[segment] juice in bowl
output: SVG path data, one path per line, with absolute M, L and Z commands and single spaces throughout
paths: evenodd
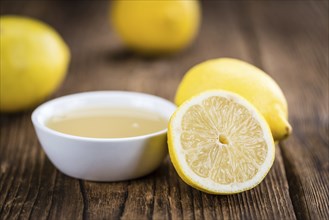
M 118 91 L 98 91 L 74 94 L 58 98 L 45 103 L 38 107 L 32 114 L 32 120 L 40 143 L 48 157 L 60 171 L 72 177 L 95 181 L 117 181 L 133 179 L 146 175 L 159 167 L 167 153 L 166 137 L 168 120 L 176 108 L 174 104 L 162 98 L 142 93 Z

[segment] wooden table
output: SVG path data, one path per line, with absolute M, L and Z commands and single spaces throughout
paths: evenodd
M 193 45 L 183 52 L 170 57 L 143 58 L 126 50 L 115 35 L 108 23 L 108 1 L 62 1 L 58 2 L 30 1 L 1 1 L 1 14 L 16 14 L 27 15 L 44 20 L 59 31 L 70 47 L 72 54 L 72 59 L 66 80 L 61 87 L 51 98 L 78 92 L 96 90 L 126 90 L 143 92 L 153 94 L 172 100 L 177 86 L 185 72 L 194 65 L 208 59 L 220 57 L 236 57 L 252 63 L 268 72 L 282 88 L 287 98 L 290 109 L 290 121 L 294 129 L 293 136 L 277 145 L 275 163 L 265 180 L 257 187 L 249 191 L 235 195 L 225 196 L 208 195 L 186 185 L 178 176 L 168 157 L 157 171 L 143 178 L 126 182 L 106 183 L 89 182 L 71 178 L 58 171 L 47 158 L 39 144 L 31 123 L 31 111 L 10 115 L 1 113 L 0 178 L 0 219 L 82 219 L 282 219 L 329 219 L 329 213 L 328 112 L 328 1 L 268 1 L 236 2 L 220 1 L 203 2 L 203 20 L 200 34 Z

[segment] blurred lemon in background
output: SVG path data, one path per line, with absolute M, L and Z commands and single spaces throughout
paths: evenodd
M 200 6 L 198 1 L 191 0 L 189 1 L 182 0 L 168 1 L 130 1 L 118 0 L 111 3 L 110 19 L 114 28 L 127 46 L 141 53 L 150 55 L 171 53 L 176 52 L 188 46 L 193 40 L 197 34 L 200 21 Z
M 277 141 L 281 140 L 289 136 L 292 130 L 292 129 L 287 119 L 288 117 L 288 108 L 286 99 L 282 91 L 276 82 L 267 74 L 258 68 L 250 64 L 240 60 L 229 58 L 221 58 L 207 61 L 195 66 L 186 73 L 180 84 L 176 93 L 175 102 L 177 105 L 181 105 L 186 100 L 204 91 L 209 90 L 218 89 L 230 91 L 239 94 L 253 104 L 264 117 L 269 125 L 272 132 L 273 138 Z
M 1 44 L 1 55 L 0 59 L 1 63 L 1 77 L 0 110 L 6 112 L 11 112 L 24 110 L 33 107 L 41 102 L 55 90 L 60 84 L 65 76 L 70 57 L 70 53 L 68 47 L 58 33 L 52 28 L 46 24 L 37 20 L 25 17 L 13 16 L 3 16 L 0 18 Z

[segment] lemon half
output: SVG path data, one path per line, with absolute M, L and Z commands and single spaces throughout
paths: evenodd
M 275 154 L 275 147 L 271 132 L 269 127 L 262 115 L 246 100 L 240 96 L 226 91 L 216 91 L 214 90 L 201 93 L 185 102 L 179 107 L 171 118 L 168 131 L 168 142 L 170 158 L 176 170 L 181 178 L 188 184 L 193 187 L 205 192 L 215 194 L 232 194 L 251 189 L 260 183 L 269 171 L 273 163 Z

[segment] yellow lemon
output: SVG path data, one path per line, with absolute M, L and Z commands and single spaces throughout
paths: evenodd
M 110 17 L 113 26 L 118 34 L 127 45 L 138 52 L 146 54 L 153 54 L 172 53 L 180 50 L 188 46 L 193 40 L 197 33 L 200 21 L 200 9 L 199 2 L 195 0 L 185 1 L 186 0 L 164 1 L 158 0 L 150 1 L 146 0 L 142 1 L 130 1 L 118 0 L 112 2 L 111 6 Z
M 261 182 L 269 171 L 273 163 L 275 154 L 275 147 L 271 132 L 265 120 L 255 107 L 246 100 L 240 96 L 226 91 L 216 91 L 214 90 L 201 93 L 184 102 L 175 112 L 171 118 L 169 123 L 168 136 L 168 142 L 170 158 L 179 176 L 188 184 L 193 187 L 205 192 L 215 194 L 232 194 L 241 192 L 253 188 Z
M 6 112 L 11 112 L 24 110 L 33 107 L 42 101 L 54 91 L 60 84 L 65 76 L 70 56 L 69 49 L 63 40 L 56 31 L 44 23 L 30 18 L 15 16 L 2 16 L 0 20 L 1 37 L 0 35 L 1 46 L 0 49 L 1 55 L 0 59 L 1 63 L 1 67 L 0 71 L 1 77 L 0 110 Z
M 288 117 L 288 111 L 287 102 L 282 91 L 275 81 L 263 71 L 252 65 L 237 59 L 227 58 L 221 58 L 219 59 L 210 60 L 197 65 L 187 72 L 180 84 L 176 93 L 175 101 L 177 105 L 181 105 L 187 99 L 203 91 L 214 89 L 220 89 L 230 91 L 239 94 L 253 104 L 262 114 L 270 126 L 273 136 L 276 141 L 281 140 L 289 136 L 292 129 L 287 119 Z

